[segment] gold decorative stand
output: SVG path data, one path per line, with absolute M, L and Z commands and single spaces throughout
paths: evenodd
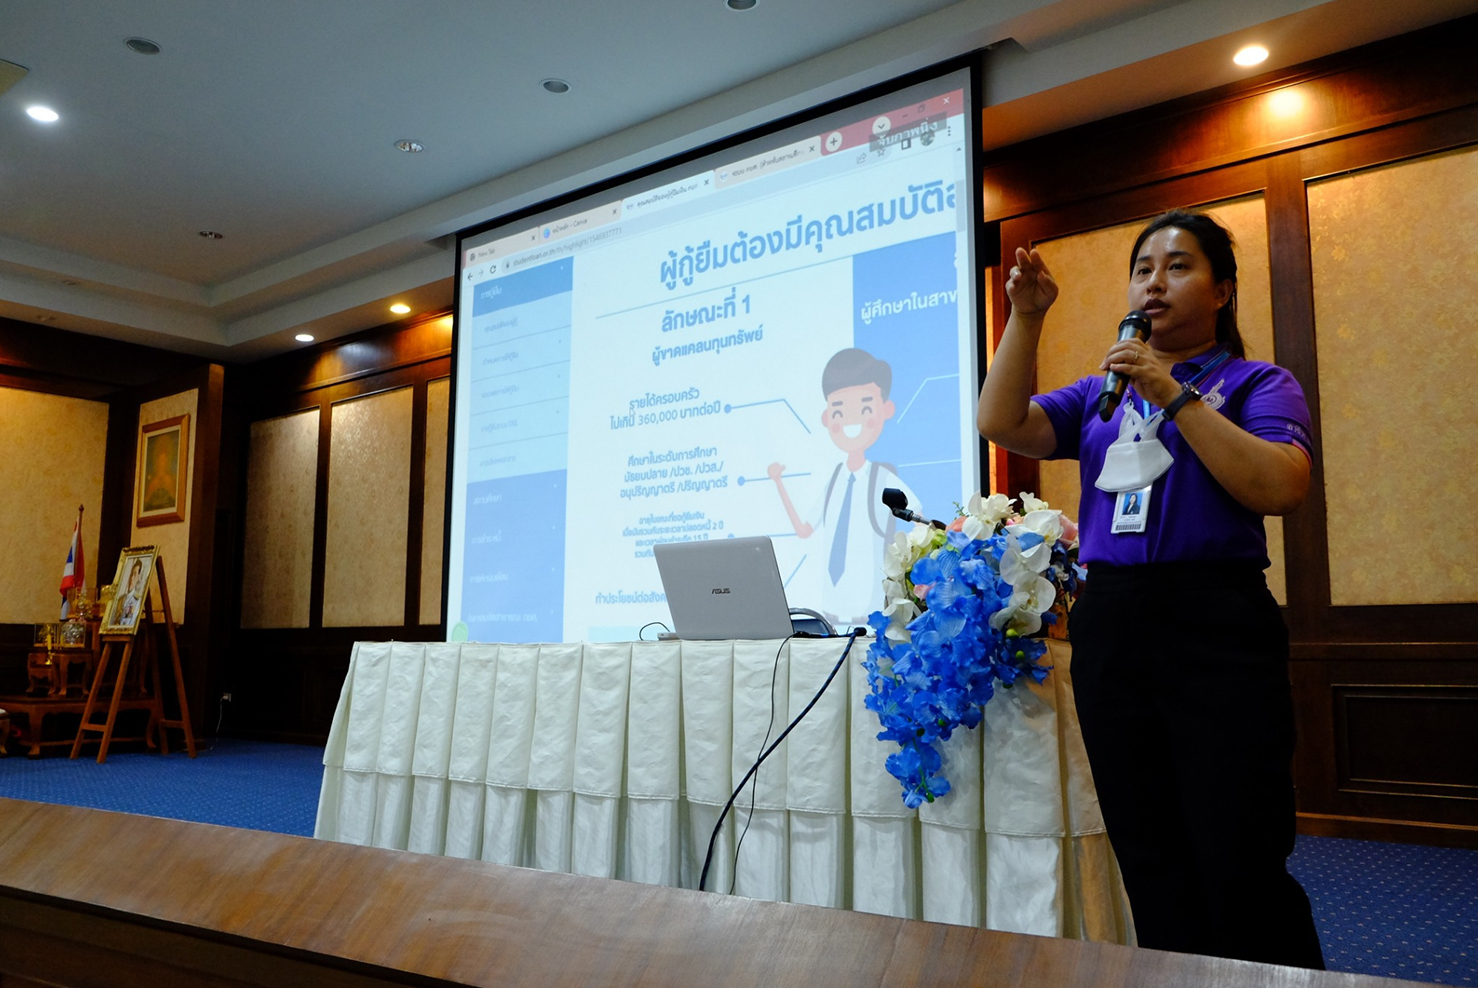
M 129 634 L 107 634 L 101 636 L 102 650 L 92 684 L 88 692 L 77 734 L 69 757 L 77 759 L 88 732 L 101 734 L 97 763 L 105 762 L 123 695 L 128 670 L 138 635 L 138 630 Z M 154 732 L 158 731 L 158 745 L 162 753 L 168 754 L 167 728 L 177 728 L 183 731 L 189 757 L 196 758 L 197 751 L 189 714 L 175 626 L 172 615 L 162 558 L 155 558 L 154 569 L 180 710 L 180 720 L 166 720 L 163 703 L 163 681 L 159 673 L 156 649 L 148 650 L 153 684 L 151 701 L 148 705 L 150 719 L 144 738 L 153 746 Z M 114 645 L 123 645 L 105 722 L 98 724 L 91 719 L 108 669 Z

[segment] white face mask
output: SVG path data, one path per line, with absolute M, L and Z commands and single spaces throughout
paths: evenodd
M 1173 463 L 1173 458 L 1156 436 L 1163 415 L 1158 412 L 1146 421 L 1130 401 L 1124 403 L 1119 436 L 1106 452 L 1102 469 L 1095 483 L 1096 488 L 1108 492 L 1122 492 L 1146 488 L 1166 472 Z

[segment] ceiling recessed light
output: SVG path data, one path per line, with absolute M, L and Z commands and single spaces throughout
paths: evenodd
M 33 119 L 39 122 L 48 123 L 53 123 L 59 121 L 59 114 L 51 108 L 39 105 L 34 105 L 26 108 L 26 113 Z
M 403 303 L 396 303 L 390 306 L 390 311 L 396 314 L 402 315 L 410 313 L 411 309 L 410 306 Z
M 126 38 L 125 44 L 128 48 L 136 53 L 146 55 L 154 55 L 160 53 L 161 47 L 156 43 L 150 40 L 139 37 Z
M 1258 45 L 1249 45 L 1238 51 L 1234 56 L 1233 61 L 1238 65 L 1246 67 L 1259 64 L 1268 58 L 1268 49 Z
M 224 239 L 224 234 L 211 230 L 201 230 L 197 232 L 200 237 L 211 240 L 220 240 Z
M 294 339 L 299 342 L 306 343 L 313 342 L 315 338 L 312 334 L 304 333 L 300 333 L 295 335 Z
M 554 78 L 542 80 L 541 85 L 546 91 L 556 94 L 563 94 L 570 91 L 570 84 L 565 80 Z
M 730 9 L 738 11 L 745 11 L 754 8 L 757 4 L 757 0 L 726 0 L 726 4 Z
M 425 146 L 420 142 L 412 140 L 397 140 L 394 146 L 401 151 L 408 153 L 419 153 L 425 150 Z

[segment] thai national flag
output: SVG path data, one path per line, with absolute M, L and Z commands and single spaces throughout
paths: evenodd
M 85 564 L 82 539 L 80 528 L 82 516 L 82 511 L 80 507 L 71 542 L 60 585 L 60 592 L 63 598 L 61 610 L 61 621 L 67 621 L 69 614 L 69 602 L 67 598 L 67 591 L 75 587 L 85 587 Z

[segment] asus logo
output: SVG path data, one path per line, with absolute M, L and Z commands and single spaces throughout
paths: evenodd
M 711 594 L 730 594 L 730 589 L 726 587 L 721 588 L 714 588 L 711 590 Z

